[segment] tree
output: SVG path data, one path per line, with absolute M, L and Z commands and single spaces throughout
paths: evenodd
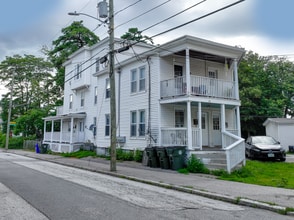
M 87 45 L 91 46 L 97 43 L 99 39 L 96 35 L 87 28 L 82 25 L 83 21 L 74 21 L 71 25 L 67 27 L 62 29 L 62 35 L 52 42 L 53 46 L 54 46 L 52 50 L 50 50 L 43 48 L 44 53 L 48 56 L 50 60 L 54 65 L 57 71 L 55 79 L 56 83 L 56 90 L 61 94 L 64 88 L 64 76 L 65 70 L 62 65 L 67 59 L 70 55 L 79 49 Z
M 35 135 L 38 139 L 42 137 L 42 133 L 43 127 L 44 122 L 42 118 L 43 118 L 47 115 L 47 111 L 43 109 L 32 109 L 28 111 L 23 115 L 21 116 L 16 120 L 16 124 L 14 128 L 14 133 L 17 134 L 22 133 L 24 137 L 26 137 L 30 135 Z
M 11 120 L 15 120 L 20 116 L 24 114 L 31 109 L 38 108 L 46 108 L 48 112 L 55 104 L 58 96 L 54 95 L 53 87 L 54 89 L 53 72 L 53 67 L 51 63 L 42 58 L 38 58 L 32 55 L 26 55 L 22 56 L 18 55 L 14 55 L 13 57 L 8 57 L 3 61 L 1 62 L 0 71 L 0 80 L 9 90 L 8 94 L 4 95 L 1 101 L 3 111 L 2 114 L 2 119 L 4 123 L 7 122 L 8 108 L 9 108 L 10 92 L 12 92 L 12 109 Z
M 128 32 L 127 32 L 121 36 L 121 39 L 131 40 L 134 41 L 148 43 L 148 41 L 153 44 L 153 42 L 152 38 L 149 37 L 145 35 L 142 35 L 142 32 L 137 29 L 139 28 L 130 28 L 129 27 Z
M 294 107 L 291 98 L 294 94 L 294 64 L 284 58 L 274 57 L 264 57 L 250 51 L 244 57 L 240 64 L 239 71 L 239 84 L 241 104 L 241 110 L 240 108 L 241 115 L 242 135 L 246 137 L 251 134 L 251 135 L 264 134 L 265 130 L 262 124 L 269 117 L 285 117 L 293 114 Z

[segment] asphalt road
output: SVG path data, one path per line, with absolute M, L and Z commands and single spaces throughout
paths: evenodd
M 0 153 L 0 219 L 6 220 L 23 219 L 73 219 L 123 219 L 178 219 L 260 219 L 294 219 L 288 216 L 284 216 L 263 210 L 239 206 L 198 196 L 161 188 L 123 179 L 100 174 L 24 157 L 10 154 Z

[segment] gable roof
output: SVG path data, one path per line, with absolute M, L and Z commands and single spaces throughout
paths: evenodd
M 294 118 L 268 118 L 263 124 L 263 126 L 267 126 L 269 123 L 282 124 L 294 124 Z

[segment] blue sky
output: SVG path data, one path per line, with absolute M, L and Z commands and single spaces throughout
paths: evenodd
M 1 2 L 1 15 L 0 24 L 1 28 L 0 30 L 0 34 L 6 34 L 12 32 L 18 32 L 18 31 L 34 25 L 41 21 L 43 17 L 47 16 L 58 7 L 58 0 L 7 0 Z
M 234 46 L 236 45 L 241 46 L 248 50 L 252 50 L 262 55 L 285 54 L 294 54 L 294 29 L 291 24 L 294 19 L 292 11 L 294 8 L 294 0 L 245 0 L 244 2 L 225 10 L 165 35 L 160 36 L 154 39 L 155 43 L 163 43 L 169 40 L 186 34 Z M 98 0 L 7 0 L 1 2 L 0 27 L 0 62 L 5 59 L 5 56 L 11 56 L 15 54 L 32 54 L 37 56 L 42 55 L 40 51 L 43 45 L 50 47 L 53 40 L 60 36 L 60 30 L 69 25 L 75 20 L 84 20 L 84 25 L 92 31 L 97 25 L 97 21 L 82 16 L 76 17 L 68 16 L 67 13 L 71 11 L 76 11 L 86 13 L 96 17 L 97 13 L 96 7 Z M 183 1 L 175 0 L 171 0 L 154 11 L 126 24 L 115 30 L 116 38 L 125 33 L 129 27 L 137 27 L 141 30 L 178 12 L 200 1 L 201 0 L 187 0 Z M 207 1 L 189 11 L 149 30 L 144 34 L 150 36 L 154 35 L 162 31 L 186 22 L 222 7 L 238 0 L 207 0 Z M 138 3 L 119 13 L 115 18 L 116 25 L 126 22 L 145 11 L 166 1 L 167 0 L 143 0 Z M 114 0 L 115 11 L 119 11 L 137 1 L 138 0 Z M 107 36 L 107 27 L 100 27 L 95 32 L 101 39 Z
M 260 33 L 271 38 L 283 41 L 284 40 L 294 40 L 294 30 L 292 22 L 294 21 L 294 12 L 293 14 L 294 6 L 294 0 L 280 0 L 282 1 L 274 0 L 256 0 L 256 7 L 254 11 L 258 29 L 259 29 Z

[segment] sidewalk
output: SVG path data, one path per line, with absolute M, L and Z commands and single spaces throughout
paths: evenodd
M 254 185 L 228 181 L 218 180 L 214 176 L 198 174 L 191 174 L 187 175 L 181 174 L 175 171 L 158 168 L 150 168 L 136 162 L 117 162 L 117 172 L 109 172 L 110 166 L 109 161 L 101 158 L 85 158 L 83 159 L 67 158 L 59 156 L 47 154 L 38 154 L 34 152 L 19 150 L 8 150 L 6 153 L 11 153 L 38 159 L 87 170 L 137 181 L 154 185 L 173 189 L 203 196 L 224 201 L 265 209 L 277 212 L 286 213 L 286 208 L 294 208 L 294 190 L 279 188 Z M 294 212 L 289 212 L 286 214 L 294 216 Z M 5 151 L 1 149 L 0 152 L 5 153 Z

